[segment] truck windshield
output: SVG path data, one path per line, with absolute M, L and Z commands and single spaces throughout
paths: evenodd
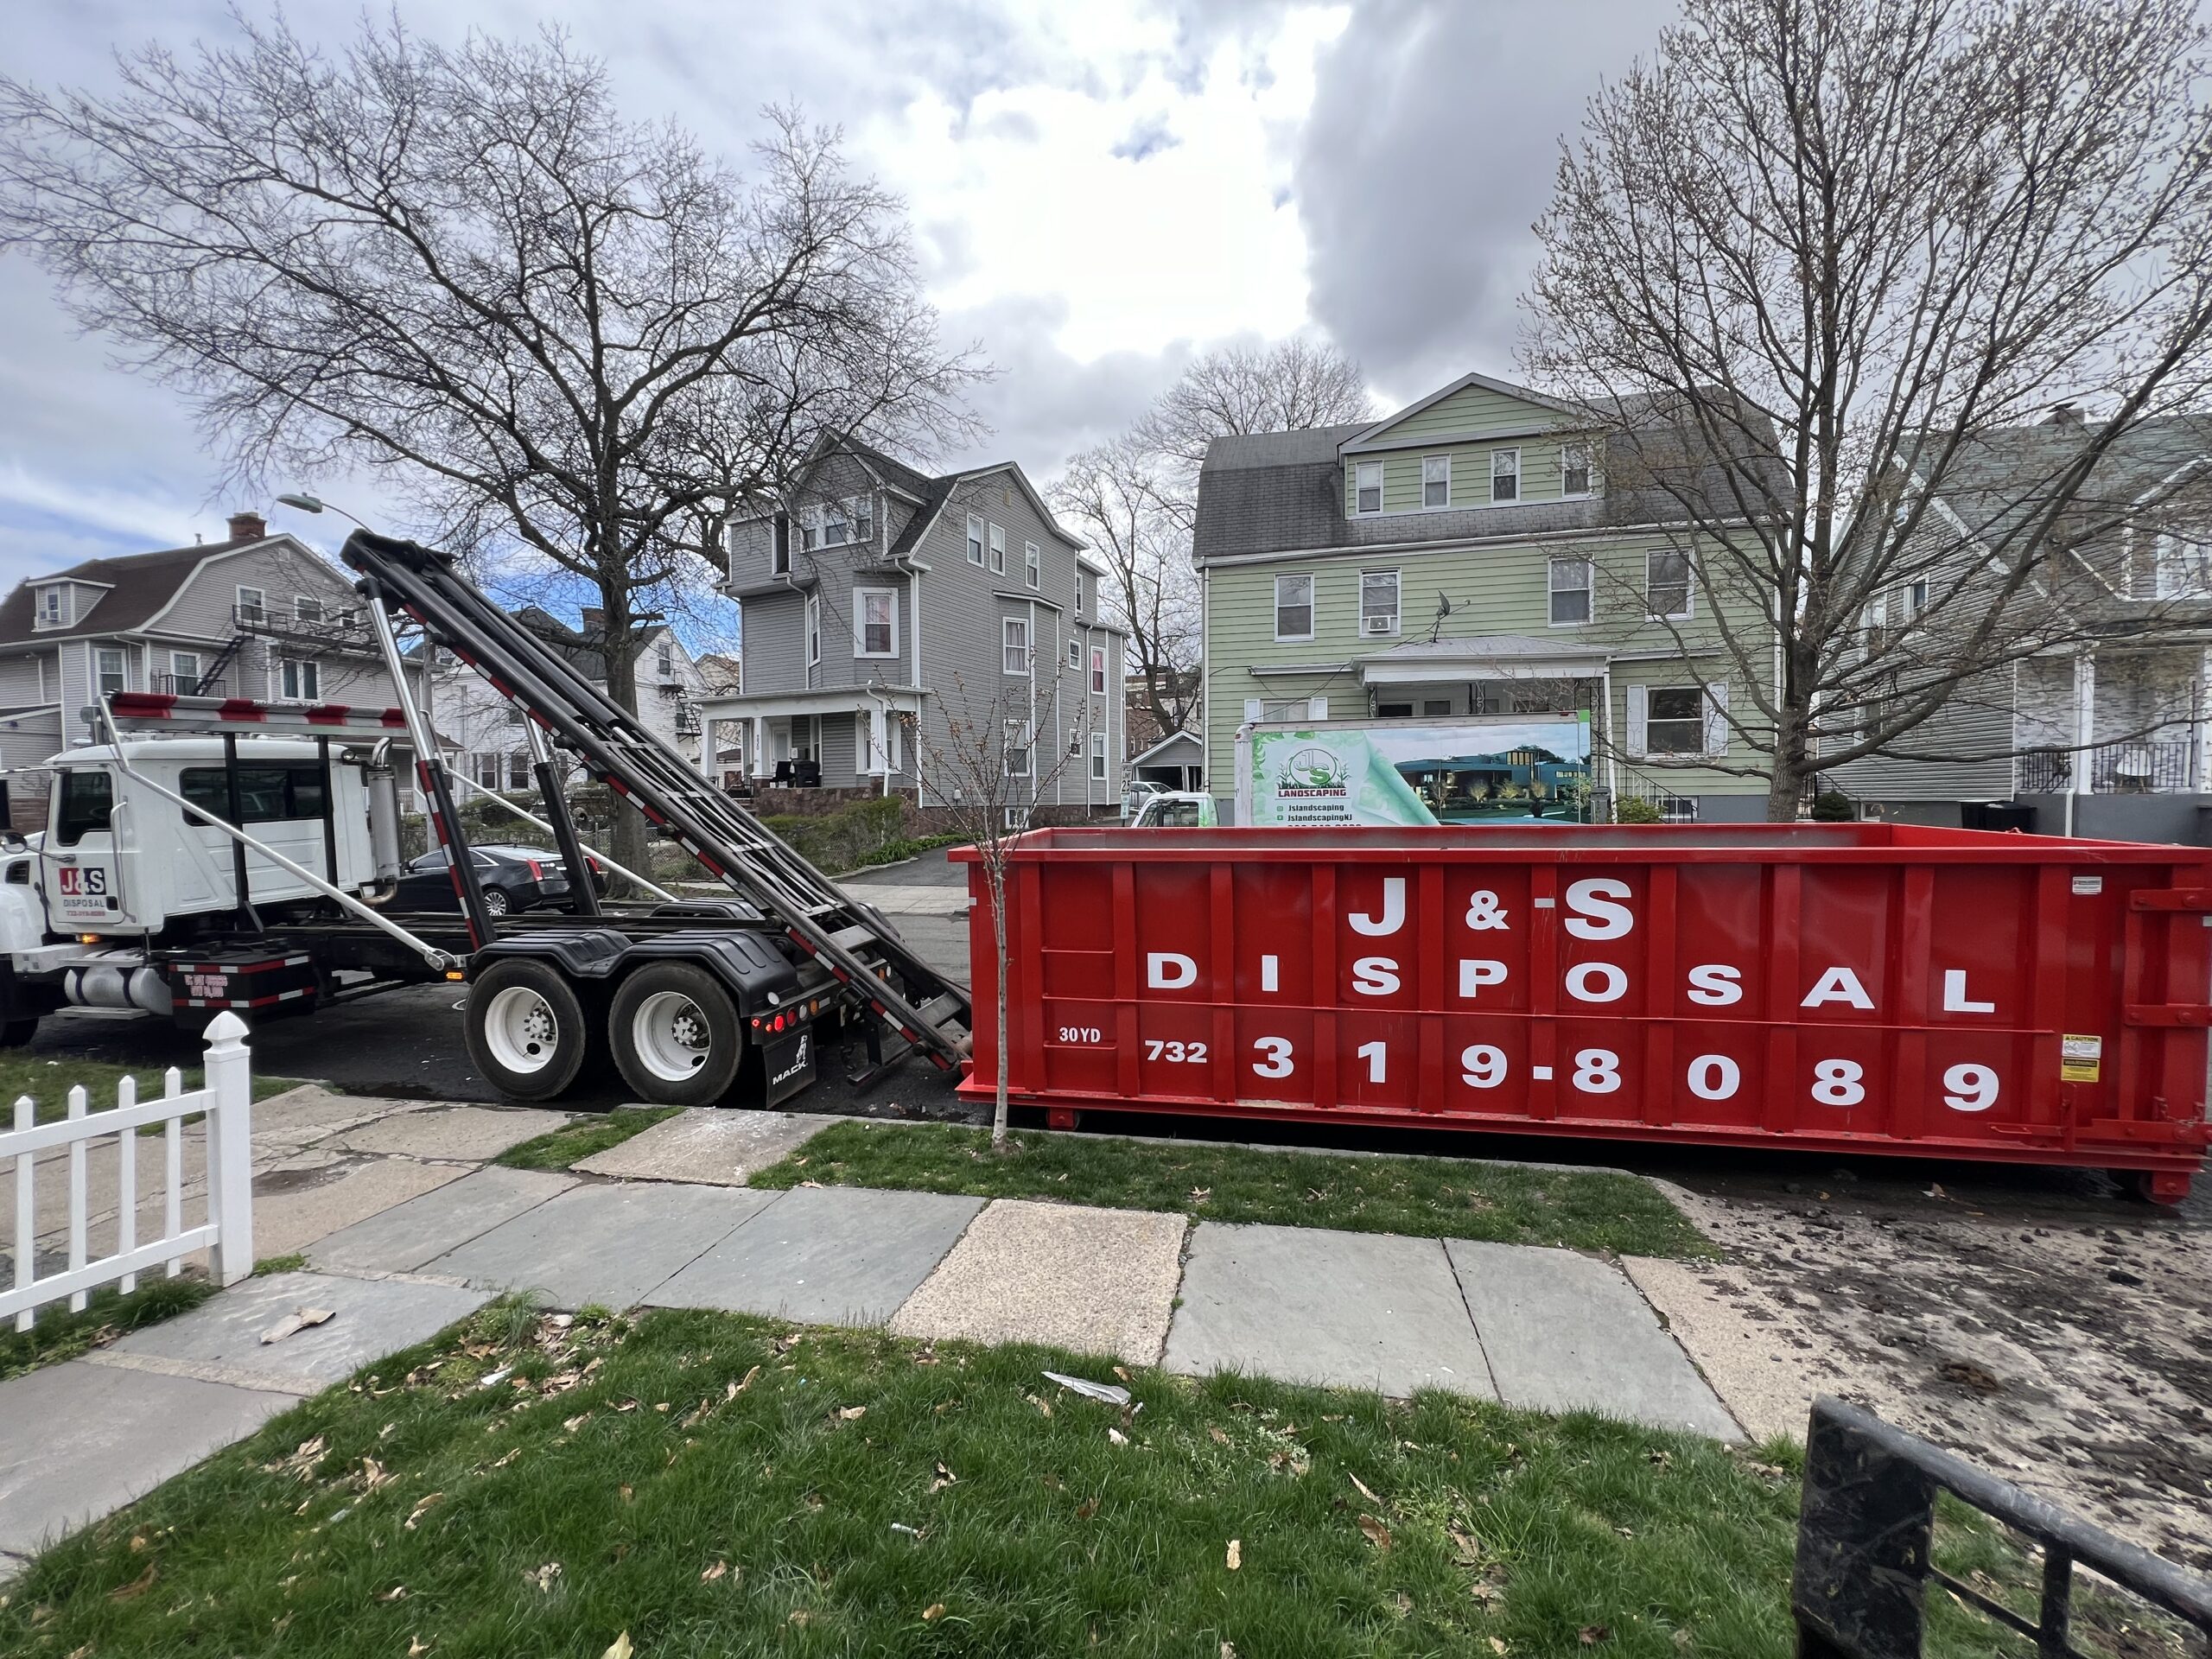
M 112 802 L 111 777 L 105 772 L 72 771 L 64 775 L 56 837 L 60 845 L 75 845 L 86 833 L 109 830 Z

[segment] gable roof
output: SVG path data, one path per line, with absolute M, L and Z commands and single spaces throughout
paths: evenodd
M 1422 398 L 1364 427 L 1356 436 L 1346 440 L 1342 447 L 1348 453 L 1375 442 L 1394 427 L 1462 391 L 1471 388 L 1484 390 L 1578 421 L 1588 421 L 1590 412 L 1535 390 L 1478 372 L 1470 372 Z
M 198 570 L 209 562 L 255 549 L 288 550 L 328 569 L 320 554 L 289 536 L 280 534 L 86 561 L 71 568 L 25 579 L 0 602 L 0 645 L 51 643 L 92 635 L 106 636 L 140 628 L 159 620 Z M 39 630 L 34 627 L 36 589 L 62 581 L 87 583 L 106 588 L 94 607 L 67 627 Z
M 849 435 L 826 433 L 817 441 L 801 470 L 802 480 L 830 455 L 843 452 L 859 460 L 890 488 L 918 503 L 918 508 L 890 549 L 889 557 L 896 559 L 908 555 L 932 527 L 959 485 L 1003 472 L 1009 473 L 1050 534 L 1081 553 L 1087 544 L 1065 531 L 1017 462 L 1007 460 L 938 476 L 927 475 Z

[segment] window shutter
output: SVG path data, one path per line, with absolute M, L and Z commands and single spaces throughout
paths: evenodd
M 1648 697 L 1646 686 L 1632 683 L 1625 689 L 1627 719 L 1627 753 L 1631 759 L 1643 759 L 1646 753 Z
M 1308 720 L 1320 722 L 1328 719 L 1328 700 L 1325 696 L 1311 697 L 1308 701 Z
M 1726 715 L 1728 702 L 1727 686 L 1724 683 L 1707 686 L 1705 696 L 1706 709 L 1705 752 L 1709 758 L 1726 755 L 1729 734 Z
M 1244 700 L 1244 721 L 1248 723 L 1256 723 L 1263 719 L 1263 701 L 1255 697 Z

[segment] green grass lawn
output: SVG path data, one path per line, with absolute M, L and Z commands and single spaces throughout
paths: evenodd
M 11 1050 L 0 1052 L 0 1130 L 14 1127 L 14 1102 L 29 1094 L 35 1102 L 35 1122 L 43 1124 L 67 1116 L 68 1090 L 80 1084 L 86 1089 L 88 1113 L 114 1107 L 118 1082 L 127 1074 L 136 1078 L 141 1101 L 159 1096 L 162 1089 L 164 1068 L 122 1065 L 71 1058 L 54 1061 Z M 299 1086 L 300 1079 L 256 1075 L 252 1078 L 254 1099 L 260 1100 Z M 196 1067 L 182 1068 L 182 1087 L 188 1091 L 202 1086 L 203 1071 Z
M 622 1142 L 683 1109 L 677 1107 L 620 1109 L 591 1116 L 518 1145 L 499 1156 L 495 1162 L 511 1167 L 551 1171 L 566 1170 L 572 1163 Z
M 17 1332 L 11 1319 L 0 1322 L 0 1381 L 79 1356 L 123 1334 L 188 1311 L 214 1294 L 214 1287 L 203 1279 L 190 1276 L 171 1279 L 142 1274 L 138 1289 L 125 1296 L 113 1285 L 90 1294 L 85 1311 L 70 1313 L 65 1300 L 39 1309 L 31 1331 Z
M 625 1636 L 639 1659 L 750 1654 L 1230 1655 L 1727 1656 L 1785 1656 L 1796 1471 L 1789 1447 L 1754 1454 L 1584 1416 L 1549 1419 L 1436 1394 L 1399 1406 L 1370 1395 L 1130 1370 L 1135 1409 L 1096 1404 L 1045 1382 L 1044 1367 L 1104 1376 L 1104 1365 L 1035 1348 L 925 1347 L 871 1332 L 804 1331 L 732 1314 L 658 1312 L 635 1324 L 587 1313 L 565 1327 L 524 1307 L 493 1307 L 460 1332 L 320 1396 L 37 1560 L 0 1601 L 0 1651 L 34 1656 L 315 1655 L 320 1659 L 598 1658 Z M 1997 1652 L 1955 1608 L 1931 1605 L 1936 1655 Z
M 992 1155 L 987 1132 L 940 1125 L 848 1123 L 831 1125 L 794 1155 L 751 1178 L 753 1186 L 790 1187 L 804 1181 L 1061 1201 L 1128 1209 L 1179 1211 L 1206 1219 L 1563 1246 L 1585 1250 L 1680 1257 L 1711 1255 L 1711 1247 L 1674 1205 L 1646 1181 L 1620 1174 L 1530 1169 L 1430 1157 L 1343 1157 L 1294 1151 L 1133 1141 L 1112 1137 L 1014 1132 L 1007 1154 Z

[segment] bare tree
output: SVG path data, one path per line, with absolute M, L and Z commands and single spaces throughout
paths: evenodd
M 1366 420 L 1374 412 L 1358 367 L 1332 346 L 1294 337 L 1263 349 L 1241 346 L 1221 348 L 1194 361 L 1124 435 L 1071 457 L 1050 496 L 1056 510 L 1084 534 L 1109 569 L 1103 600 L 1109 617 L 1129 632 L 1129 664 L 1141 681 L 1147 711 L 1162 734 L 1187 729 L 1198 705 L 1204 651 L 1199 588 L 1191 554 L 1198 473 L 1209 444 L 1217 435 L 1300 429 Z
M 1770 817 L 1790 817 L 1810 773 L 1853 759 L 1913 753 L 1914 735 L 1964 685 L 2096 628 L 2093 595 L 2110 585 L 2085 551 L 2150 503 L 2099 499 L 2101 469 L 2142 423 L 2198 402 L 2212 309 L 2212 126 L 2198 98 L 2205 39 L 2186 0 L 1688 0 L 1653 55 L 1591 100 L 1582 137 L 1563 155 L 1533 283 L 1527 366 L 1615 431 L 1605 451 L 1607 496 L 1630 495 L 1672 524 L 1701 596 L 1696 626 L 1719 639 L 1713 676 L 1745 690 L 1725 711 L 1770 785 Z M 2018 430 L 2062 397 L 2092 403 L 2101 416 L 2031 442 Z M 1891 594 L 1911 615 L 1882 615 Z
M 923 733 L 918 743 L 927 763 L 924 802 L 974 845 L 985 878 L 995 935 L 996 1065 L 992 1142 L 995 1151 L 1005 1148 L 1008 1111 L 1008 961 L 1005 902 L 1008 856 L 1046 794 L 1090 747 L 1089 698 L 1078 699 L 1079 719 L 1063 753 L 1053 716 L 1056 664 L 1048 675 L 1013 682 L 990 695 L 973 695 L 957 671 L 944 705 L 946 717 L 942 739 Z
M 239 483 L 365 464 L 392 480 L 435 533 L 501 555 L 532 556 L 593 591 L 604 614 L 609 694 L 633 710 L 645 614 L 701 575 L 736 504 L 775 494 L 816 431 L 829 425 L 913 440 L 963 429 L 957 398 L 974 366 L 939 346 L 936 315 L 920 298 L 908 232 L 895 199 L 843 169 L 836 137 L 779 111 L 746 179 L 677 127 L 624 119 L 600 63 L 576 55 L 558 32 L 521 44 L 477 35 L 449 50 L 372 23 L 334 59 L 301 41 L 281 18 L 184 60 L 154 44 L 120 58 L 121 91 L 107 98 L 0 79 L 0 239 L 43 261 L 73 315 L 187 396 Z M 616 855 L 642 861 L 643 825 L 622 814 Z

